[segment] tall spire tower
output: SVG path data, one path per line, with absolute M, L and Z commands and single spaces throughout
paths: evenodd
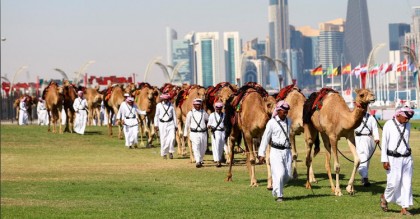
M 367 4 L 367 0 L 348 0 L 347 13 L 344 35 L 344 54 L 346 63 L 351 63 L 352 66 L 356 66 L 360 63 L 361 64 L 366 64 L 369 54 L 372 49 L 371 33 L 370 32 L 369 18 Z
M 290 48 L 289 20 L 288 9 L 288 0 L 269 0 L 269 13 L 268 17 L 269 23 L 269 30 L 270 46 L 269 50 L 270 52 L 269 56 L 274 59 L 281 59 L 281 53 L 286 50 Z

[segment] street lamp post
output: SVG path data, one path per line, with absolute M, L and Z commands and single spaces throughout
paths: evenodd
M 90 65 L 96 62 L 93 60 L 91 60 L 89 61 L 81 67 L 79 71 L 77 72 L 76 73 L 76 79 L 75 84 L 78 85 L 81 77 L 85 72 Z
M 292 74 L 289 68 L 288 69 L 288 65 L 283 61 L 279 59 L 275 59 L 276 62 L 280 63 L 283 69 L 285 69 L 285 70 L 287 73 L 291 83 L 292 81 L 293 83 L 293 79 Z
M 415 51 L 414 51 L 408 46 L 403 46 L 403 53 L 409 56 L 411 60 L 418 70 L 420 69 L 420 64 L 418 61 Z M 415 78 L 414 77 L 416 88 L 416 107 L 419 108 L 420 106 L 420 93 L 419 89 L 420 85 L 419 84 L 419 80 Z M 407 69 L 408 71 L 408 68 Z

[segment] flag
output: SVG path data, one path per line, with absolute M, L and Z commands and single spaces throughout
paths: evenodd
M 368 69 L 366 64 L 365 64 L 363 65 L 362 65 L 360 69 L 360 73 L 367 73 Z
M 331 64 L 327 69 L 327 70 L 324 75 L 332 75 L 333 73 L 333 67 Z
M 311 75 L 323 75 L 323 73 L 322 64 L 317 67 L 311 70 Z
M 341 66 L 339 66 L 337 67 L 332 70 L 332 74 L 328 75 L 329 78 L 335 77 L 341 75 Z
M 365 72 L 361 72 L 360 74 L 362 86 L 363 90 L 366 86 L 366 77 L 367 73 Z
M 376 63 L 375 65 L 369 72 L 370 75 L 374 75 L 378 73 L 379 71 L 379 67 Z
M 390 63 L 387 67 L 384 72 L 386 73 L 392 71 L 394 67 L 394 64 L 392 63 Z
M 346 74 L 350 74 L 351 72 L 351 64 L 352 63 L 348 64 L 344 66 L 343 66 L 341 74 L 344 74 L 342 75 Z
M 355 75 L 357 78 L 360 74 L 360 64 L 358 65 L 352 70 L 351 74 Z
M 397 70 L 395 71 L 399 72 L 403 71 L 407 71 L 407 61 L 405 58 L 405 60 L 397 65 Z

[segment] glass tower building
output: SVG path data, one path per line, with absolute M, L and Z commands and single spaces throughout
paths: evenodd
M 352 66 L 356 66 L 360 63 L 366 63 L 370 52 L 372 49 L 372 45 L 370 29 L 368 10 L 367 4 L 367 0 L 348 0 L 347 12 L 347 16 L 346 20 L 344 38 L 344 55 L 345 63 L 351 63 Z
M 219 67 L 220 69 L 219 50 L 219 32 L 199 32 L 195 34 L 195 43 L 198 43 L 195 49 L 196 54 L 197 76 L 196 83 L 205 87 L 211 86 L 219 82 L 220 82 Z
M 409 24 L 401 23 L 391 23 L 393 24 L 389 24 L 389 50 L 393 51 L 394 50 L 401 50 L 401 46 L 404 44 L 404 38 L 405 34 L 410 32 L 410 26 Z
M 241 64 L 241 44 L 238 32 L 225 32 L 224 35 L 224 45 L 225 67 L 225 80 L 222 76 L 221 81 L 226 81 L 230 83 L 235 84 L 237 78 L 241 78 L 240 72 Z

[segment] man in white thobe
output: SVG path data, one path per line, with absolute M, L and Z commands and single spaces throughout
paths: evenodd
M 291 165 L 292 163 L 291 146 L 289 138 L 291 122 L 287 117 L 288 111 L 290 108 L 289 104 L 284 101 L 279 101 L 276 106 L 276 115 L 271 118 L 268 122 L 262 138 L 258 154 L 260 163 L 264 161 L 265 153 L 268 145 L 271 141 L 270 160 L 273 184 L 272 194 L 277 202 L 283 202 L 283 190 L 285 185 L 292 176 L 292 172 Z
M 75 110 L 76 116 L 75 114 L 74 127 L 74 131 L 79 134 L 83 135 L 85 131 L 87 120 L 87 102 L 85 98 L 83 96 L 83 91 L 78 91 L 78 97 L 74 100 L 73 105 L 73 109 Z
M 19 111 L 18 124 L 21 125 L 27 125 L 28 123 L 28 113 L 27 111 L 28 107 L 26 103 L 26 97 L 24 97 L 20 100 L 19 107 Z
M 213 159 L 216 164 L 216 167 L 221 167 L 221 162 L 223 154 L 225 143 L 225 131 L 223 122 L 224 120 L 224 114 L 222 111 L 223 107 L 223 103 L 221 102 L 216 102 L 214 106 L 215 108 L 215 112 L 211 113 L 209 117 L 208 126 L 208 127 L 211 131 L 212 151 L 213 155 Z
M 48 125 L 48 121 L 49 122 L 47 109 L 45 105 L 45 101 L 40 97 L 37 106 L 37 111 L 38 121 L 38 125 Z
M 202 108 L 202 101 L 199 97 L 193 100 L 193 107 L 194 107 L 191 111 L 187 113 L 185 126 L 184 129 L 184 138 L 185 140 L 189 132 L 189 139 L 191 140 L 194 156 L 196 163 L 196 167 L 199 168 L 203 167 L 204 162 L 203 161 L 204 157 L 207 147 L 207 127 L 206 125 L 208 121 L 208 115 Z
M 127 97 L 125 103 L 127 104 L 121 104 L 119 110 L 117 114 L 116 119 L 121 122 L 123 126 L 123 130 L 125 138 L 125 146 L 129 149 L 137 148 L 138 142 L 138 131 L 139 131 L 138 127 L 139 123 L 138 118 L 138 114 L 145 114 L 145 112 L 144 111 L 140 111 L 136 105 L 134 103 L 134 98 L 132 97 Z
M 381 195 L 381 207 L 383 211 L 388 211 L 387 203 L 390 202 L 396 203 L 402 207 L 401 212 L 402 215 L 411 215 L 411 213 L 406 209 L 413 205 L 412 182 L 413 166 L 413 162 L 411 154 L 411 148 L 409 142 L 411 125 L 407 122 L 414 116 L 414 111 L 406 106 L 397 110 L 394 118 L 386 122 L 383 128 L 382 139 L 381 161 L 387 174 L 387 182 L 384 194 Z
M 375 144 L 379 144 L 379 134 L 376 120 L 373 116 L 366 112 L 365 116 L 364 116 L 361 124 L 355 130 L 355 136 L 356 150 L 361 162 L 359 166 L 358 171 L 362 178 L 362 182 L 365 187 L 369 187 L 371 185 L 368 178 L 368 172 L 370 160 L 369 160 L 371 156 L 375 149 Z
M 161 145 L 161 155 L 165 160 L 167 157 L 168 152 L 169 154 L 169 158 L 173 160 L 173 154 L 175 151 L 174 147 L 175 139 L 175 133 L 177 128 L 176 115 L 175 109 L 170 101 L 170 94 L 163 94 L 159 97 L 161 98 L 161 102 L 156 105 L 156 111 L 154 119 L 155 130 L 159 132 L 160 141 Z

